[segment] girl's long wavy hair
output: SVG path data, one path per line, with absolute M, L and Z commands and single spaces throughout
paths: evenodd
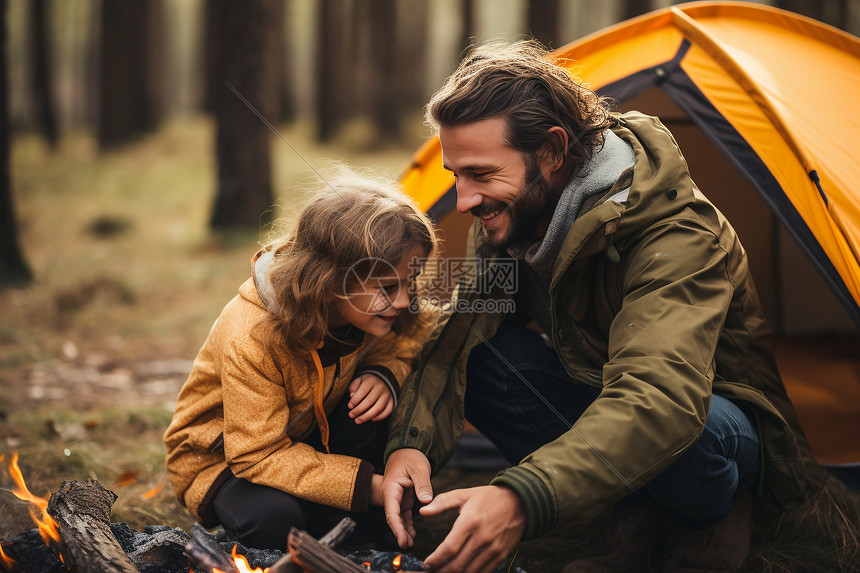
M 269 276 L 275 293 L 275 309 L 259 324 L 258 335 L 273 348 L 282 344 L 290 354 L 303 355 L 314 349 L 329 332 L 328 322 L 340 303 L 361 290 L 362 284 L 376 273 L 392 272 L 417 246 L 428 259 L 437 255 L 438 240 L 432 223 L 396 184 L 379 180 L 340 168 L 308 202 L 291 232 L 270 242 L 264 249 L 276 251 Z M 397 334 L 411 335 L 432 319 L 426 312 L 414 312 L 415 305 L 411 305 L 396 318 L 393 329 Z M 413 298 L 427 278 L 425 272 L 422 281 L 411 286 L 410 293 Z M 430 270 L 436 265 L 425 265 Z

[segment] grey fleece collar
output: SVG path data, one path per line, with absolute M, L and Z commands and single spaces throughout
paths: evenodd
M 264 305 L 269 312 L 275 313 L 277 309 L 275 292 L 270 277 L 271 269 L 274 261 L 275 249 L 272 249 L 265 252 L 259 256 L 254 265 L 254 281 L 259 296 Z
M 554 262 L 560 250 L 568 231 L 577 217 L 585 199 L 609 190 L 624 171 L 634 166 L 635 158 L 632 146 L 607 129 L 604 133 L 604 143 L 589 162 L 574 176 L 561 194 L 546 233 L 542 240 L 533 243 L 525 248 L 512 247 L 509 252 L 512 256 L 522 259 L 540 274 L 547 275 L 551 273 Z

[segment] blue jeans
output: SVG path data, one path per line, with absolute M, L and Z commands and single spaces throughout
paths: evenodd
M 488 438 L 512 464 L 566 432 L 600 393 L 600 389 L 571 379 L 553 349 L 546 344 L 540 335 L 524 327 L 505 323 L 493 338 L 473 349 L 468 360 L 465 402 L 466 418 Z M 704 431 L 699 440 L 672 465 L 623 503 L 648 494 L 690 526 L 706 526 L 727 516 L 737 500 L 755 481 L 759 465 L 759 441 L 754 426 L 739 407 L 725 398 L 713 394 Z

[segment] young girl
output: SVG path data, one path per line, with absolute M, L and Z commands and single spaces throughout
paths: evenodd
M 409 310 L 421 262 L 436 252 L 436 237 L 430 221 L 394 187 L 346 174 L 334 179 L 304 209 L 292 234 L 263 248 L 253 259 L 252 277 L 243 284 L 213 326 L 180 393 L 173 419 L 165 435 L 168 475 L 178 498 L 206 528 L 222 524 L 229 536 L 251 547 L 285 550 L 289 528 L 296 527 L 320 536 L 347 514 L 359 521 L 359 531 L 380 533 L 386 530 L 381 507 L 368 513 L 369 506 L 381 506 L 382 457 L 387 431 L 385 420 L 395 408 L 399 386 L 409 372 L 427 329 L 427 316 Z

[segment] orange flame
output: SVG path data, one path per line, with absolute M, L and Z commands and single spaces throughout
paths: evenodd
M 237 570 L 241 573 L 269 573 L 269 568 L 262 569 L 260 568 L 251 568 L 249 563 L 245 557 L 237 553 L 237 546 L 234 544 L 232 551 L 232 556 Z M 213 573 L 225 573 L 217 568 L 213 568 Z
M 59 543 L 60 537 L 57 523 L 47 512 L 48 500 L 34 495 L 28 489 L 24 481 L 22 473 L 17 463 L 18 457 L 17 451 L 12 456 L 12 458 L 9 463 L 9 472 L 18 489 L 12 492 L 15 496 L 36 506 L 41 512 L 42 518 L 37 517 L 36 513 L 31 509 L 30 514 L 37 526 L 41 536 L 46 545 L 50 545 L 50 540 Z
M 11 558 L 6 555 L 2 548 L 2 544 L 0 544 L 0 559 L 5 566 L 5 569 L 11 570 L 17 566 L 17 562 Z M 2 456 L 0 456 L 0 461 L 2 461 Z
M 166 479 L 152 489 L 142 495 L 146 500 L 151 499 L 161 491 L 168 481 Z
M 395 569 L 399 569 L 401 564 L 401 562 L 402 554 L 399 554 L 393 559 L 392 564 Z

